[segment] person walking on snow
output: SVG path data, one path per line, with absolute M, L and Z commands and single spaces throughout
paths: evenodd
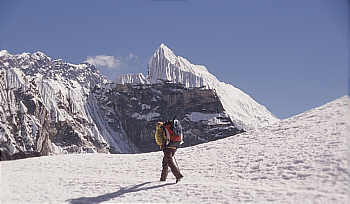
M 182 128 L 180 123 L 177 119 L 172 121 L 160 122 L 157 123 L 155 138 L 157 143 L 163 151 L 164 154 L 162 164 L 162 170 L 161 174 L 160 181 L 166 181 L 166 180 L 168 173 L 168 167 L 170 167 L 171 171 L 175 177 L 176 179 L 176 183 L 180 181 L 183 177 L 183 175 L 181 174 L 179 169 L 175 164 L 173 160 L 174 155 L 179 145 L 183 143 L 183 139 Z

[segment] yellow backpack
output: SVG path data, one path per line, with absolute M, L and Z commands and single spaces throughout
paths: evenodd
M 155 140 L 157 144 L 157 145 L 161 146 L 163 145 L 165 140 L 166 140 L 166 138 L 164 130 L 162 126 L 163 126 L 163 122 L 158 122 L 156 126 L 155 139 Z

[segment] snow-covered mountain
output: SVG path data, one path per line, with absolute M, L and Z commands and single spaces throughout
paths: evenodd
M 253 129 L 275 123 L 280 120 L 274 116 L 263 106 L 258 103 L 248 95 L 239 89 L 229 84 L 220 81 L 208 71 L 206 67 L 201 65 L 194 65 L 186 59 L 180 56 L 176 56 L 166 45 L 162 44 L 155 52 L 149 61 L 148 66 L 148 73 L 147 78 L 151 84 L 157 83 L 161 80 L 166 80 L 171 82 L 184 84 L 187 87 L 204 87 L 215 90 L 221 101 L 226 112 L 230 117 L 235 126 L 240 129 L 247 130 Z M 139 80 L 126 80 L 131 76 L 127 75 L 120 77 L 126 82 L 136 81 L 138 83 Z M 137 78 L 137 74 L 133 76 Z
M 0 162 L 2 179 L 0 199 L 4 204 L 13 203 L 122 203 L 228 203 L 348 203 L 350 186 L 350 167 L 348 146 L 350 137 L 350 100 L 347 95 L 327 104 L 272 125 L 219 140 L 186 148 L 179 149 L 176 154 L 176 159 L 184 178 L 180 183 L 174 185 L 175 179 L 170 173 L 167 182 L 159 182 L 161 167 L 162 152 L 157 152 L 138 154 L 120 154 L 116 155 L 94 154 L 66 155 Z
M 107 79 L 101 75 L 93 65 L 85 63 L 76 65 L 57 60 L 52 60 L 42 52 L 26 53 L 15 55 L 10 54 L 5 50 L 1 50 L 0 55 L 0 118 L 0 147 L 5 149 L 10 155 L 31 153 L 45 155 L 52 153 L 79 152 L 128 152 L 136 152 L 136 148 L 129 140 L 123 130 L 113 130 L 104 119 L 98 101 L 91 92 L 93 88 L 98 87 L 102 89 L 108 89 L 109 85 Z

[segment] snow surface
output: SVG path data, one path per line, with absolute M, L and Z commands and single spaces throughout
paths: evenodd
M 159 83 L 160 79 L 184 84 L 187 87 L 204 87 L 212 89 L 215 89 L 220 99 L 225 110 L 237 128 L 247 130 L 265 126 L 280 121 L 276 117 L 271 114 L 266 108 L 258 103 L 248 95 L 239 89 L 231 85 L 219 81 L 213 74 L 209 73 L 205 66 L 193 64 L 186 59 L 180 56 L 176 56 L 173 51 L 163 44 L 155 51 L 148 64 L 148 75 L 147 77 L 151 83 Z
M 138 154 L 87 154 L 61 155 L 20 160 L 0 162 L 1 168 L 1 203 L 90 203 L 148 203 L 153 202 L 170 203 L 235 203 L 239 202 L 262 203 L 270 202 L 279 203 L 348 203 L 349 182 L 350 172 L 348 157 L 349 119 L 350 100 L 348 95 L 322 106 L 272 125 L 248 132 L 223 139 L 195 146 L 179 149 L 176 154 L 176 158 L 181 170 L 185 177 L 180 183 L 174 184 L 175 179 L 170 172 L 167 182 L 159 182 L 161 167 L 162 153 L 158 152 Z
M 8 51 L 6 50 L 0 50 L 0 57 L 1 57 L 9 55 Z

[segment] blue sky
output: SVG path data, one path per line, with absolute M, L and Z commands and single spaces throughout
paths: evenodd
M 346 94 L 348 90 L 349 55 L 348 4 L 346 0 L 250 0 L 220 0 L 216 1 L 208 0 L 160 0 L 156 1 L 146 0 L 84 1 L 42 1 L 5 1 L 0 1 L 0 49 L 5 49 L 14 54 L 25 52 L 43 51 L 52 58 L 60 58 L 73 63 L 79 63 L 89 59 L 103 59 L 107 56 L 113 62 L 99 67 L 103 73 L 113 78 L 120 74 L 127 73 L 146 72 L 146 65 L 155 50 L 161 43 L 165 43 L 178 55 L 188 58 L 192 63 L 205 65 L 220 80 L 240 88 L 266 107 L 279 118 L 285 118 L 323 104 Z

